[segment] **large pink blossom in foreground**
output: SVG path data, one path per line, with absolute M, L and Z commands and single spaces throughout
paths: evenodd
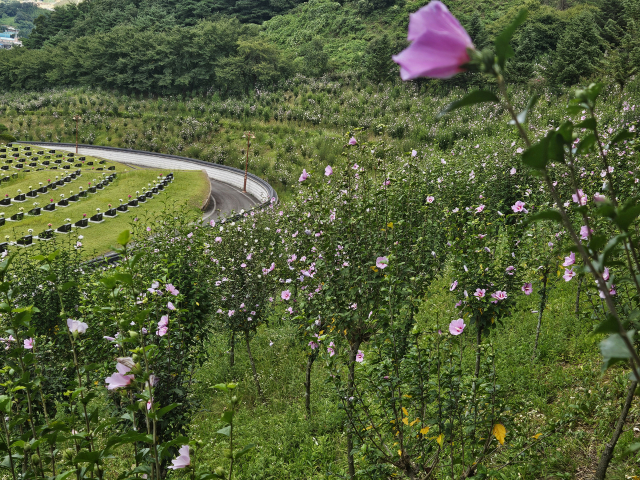
M 418 77 L 449 78 L 463 71 L 462 65 L 468 63 L 470 59 L 467 50 L 474 48 L 471 38 L 457 20 L 448 10 L 444 4 L 436 0 L 431 2 L 414 13 L 410 17 L 407 38 L 412 44 L 397 55 L 392 57 L 394 62 L 400 65 L 400 75 L 403 80 L 410 80 Z
M 190 466 L 190 454 L 188 445 L 183 445 L 179 450 L 179 455 L 176 459 L 172 460 L 172 465 L 167 467 L 170 469 L 181 469 Z
M 449 330 L 452 335 L 456 335 L 456 336 L 461 334 L 466 326 L 463 319 L 461 317 L 460 319 L 454 320 L 450 323 L 449 328 Z

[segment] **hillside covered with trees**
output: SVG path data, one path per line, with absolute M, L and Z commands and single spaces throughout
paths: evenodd
M 0 88 L 7 90 L 34 90 L 85 85 L 117 90 L 128 93 L 170 94 L 219 92 L 222 96 L 247 94 L 257 89 L 280 89 L 286 80 L 300 73 L 308 77 L 335 76 L 363 79 L 376 83 L 397 78 L 397 69 L 389 58 L 406 46 L 406 27 L 409 15 L 426 1 L 380 0 L 343 1 L 313 0 L 303 3 L 296 0 L 268 1 L 178 0 L 87 0 L 77 5 L 71 4 L 36 18 L 34 29 L 25 41 L 26 48 L 0 52 Z M 640 6 L 634 0 L 561 0 L 557 2 L 507 0 L 500 2 L 449 1 L 452 12 L 460 18 L 479 50 L 490 45 L 497 33 L 525 6 L 531 11 L 528 20 L 511 41 L 518 59 L 508 63 L 507 74 L 512 82 L 557 87 L 574 85 L 582 79 L 604 76 L 624 85 L 640 64 Z M 476 75 L 466 74 L 438 86 L 446 88 L 483 83 Z

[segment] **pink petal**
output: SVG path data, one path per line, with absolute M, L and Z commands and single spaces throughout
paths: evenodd
M 431 2 L 414 13 L 410 15 L 408 31 L 408 41 L 416 41 L 421 35 L 427 31 L 431 31 L 450 34 L 456 36 L 465 41 L 467 47 L 473 48 L 473 44 L 471 38 L 456 18 L 452 15 L 444 4 L 436 0 Z
M 400 72 L 402 80 L 408 80 L 423 76 L 445 79 L 463 71 L 460 67 L 470 60 L 467 52 L 468 44 L 460 38 L 447 33 L 431 31 L 422 35 L 407 48 L 398 54 L 392 57 L 393 61 L 400 65 Z

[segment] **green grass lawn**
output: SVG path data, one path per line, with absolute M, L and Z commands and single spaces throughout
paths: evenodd
M 0 229 L 3 240 L 13 242 L 29 233 L 30 228 L 35 236 L 47 229 L 49 224 L 54 230 L 65 223 L 67 218 L 74 223 L 85 216 L 89 218 L 96 213 L 98 208 L 104 213 L 111 206 L 117 207 L 121 200 L 125 203 L 135 196 L 156 183 L 160 175 L 166 175 L 170 171 L 151 169 L 132 169 L 110 161 L 98 166 L 98 159 L 87 157 L 87 161 L 94 161 L 97 165 L 81 168 L 82 174 L 73 181 L 20 203 L 14 201 L 10 206 L 0 208 L 7 221 Z M 168 205 L 184 205 L 188 211 L 198 212 L 209 192 L 209 178 L 201 171 L 174 171 L 174 181 L 158 194 L 136 208 L 130 207 L 128 212 L 120 213 L 114 218 L 105 218 L 103 223 L 89 223 L 89 228 L 77 229 L 70 235 L 56 234 L 58 241 L 77 241 L 77 236 L 81 235 L 85 256 L 93 256 L 107 252 L 117 236 L 134 218 L 153 219 Z M 17 177 L 0 184 L 0 198 L 15 197 L 20 189 L 23 193 L 39 188 L 39 183 L 47 184 L 50 179 L 52 183 L 77 169 L 73 166 L 71 170 L 44 170 L 19 173 Z M 26 214 L 34 207 L 34 201 L 43 207 L 51 202 L 59 202 L 62 194 L 66 199 L 95 184 L 112 172 L 105 168 L 115 164 L 117 176 L 115 180 L 102 189 L 65 207 L 57 206 L 55 211 L 50 212 L 42 210 L 40 215 L 34 216 Z M 8 221 L 12 215 L 19 212 L 21 207 L 25 215 L 22 221 Z M 96 171 L 101 166 L 104 171 Z

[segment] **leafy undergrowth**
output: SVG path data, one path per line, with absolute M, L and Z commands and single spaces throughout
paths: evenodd
M 506 465 L 500 471 L 502 479 L 586 479 L 592 477 L 603 445 L 611 433 L 626 392 L 624 370 L 614 368 L 602 375 L 598 347 L 600 336 L 591 333 L 598 318 L 577 318 L 575 312 L 577 281 L 561 285 L 552 292 L 543 316 L 538 353 L 533 357 L 533 346 L 538 319 L 536 295 L 521 296 L 513 313 L 483 341 L 496 349 L 496 367 L 501 392 L 511 409 L 506 415 L 509 425 L 505 446 L 493 459 L 494 466 Z M 257 444 L 256 450 L 240 462 L 237 479 L 316 479 L 345 478 L 347 474 L 345 447 L 345 418 L 321 360 L 314 363 L 310 419 L 305 416 L 303 383 L 307 352 L 296 339 L 296 328 L 275 317 L 270 325 L 262 328 L 252 343 L 252 351 L 268 404 L 262 404 L 257 396 L 246 351 L 241 342 L 236 343 L 234 368 L 229 366 L 230 348 L 227 335 L 214 334 L 207 347 L 208 359 L 198 371 L 196 394 L 202 403 L 202 410 L 194 417 L 189 434 L 207 445 L 203 462 L 218 466 L 227 445 L 223 437 L 214 433 L 223 426 L 220 416 L 226 399 L 212 387 L 219 382 L 238 381 L 242 406 L 237 417 L 236 432 L 240 447 L 250 443 Z M 424 299 L 418 322 L 424 332 L 445 330 L 454 311 L 448 294 L 449 284 L 443 277 L 433 283 Z M 625 448 L 639 435 L 640 411 L 634 404 L 607 478 L 623 480 L 640 471 L 635 457 L 624 454 Z M 472 366 L 475 337 L 469 334 L 463 337 L 467 343 L 465 363 Z M 587 311 L 591 300 L 582 292 L 581 311 Z M 448 478 L 444 471 L 438 478 Z

